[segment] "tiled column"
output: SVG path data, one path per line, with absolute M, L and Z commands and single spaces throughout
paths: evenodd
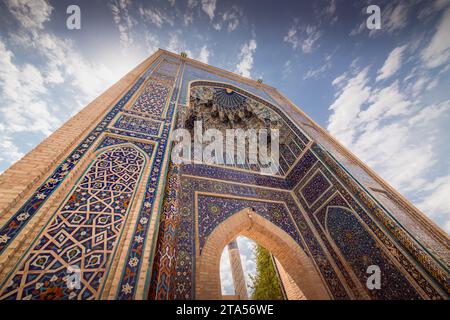
M 247 288 L 246 285 L 245 278 L 240 257 L 240 253 L 236 239 L 235 239 L 228 244 L 228 250 L 231 268 L 233 281 L 236 295 L 238 295 L 240 300 L 248 300 Z

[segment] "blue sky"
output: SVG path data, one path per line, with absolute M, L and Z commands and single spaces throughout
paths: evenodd
M 176 52 L 186 51 L 190 57 L 255 79 L 262 78 L 266 83 L 277 87 L 308 114 L 360 157 L 446 231 L 450 233 L 450 147 L 448 141 L 450 132 L 450 0 L 374 1 L 327 0 L 321 1 L 279 1 L 171 0 L 149 1 L 126 0 L 104 1 L 83 1 L 5 0 L 0 2 L 0 148 L 0 172 L 6 169 L 99 94 L 159 47 Z M 380 5 L 382 19 L 381 30 L 368 30 L 365 26 L 366 17 L 365 8 L 371 4 Z M 66 9 L 72 3 L 81 7 L 81 30 L 67 30 L 66 25 Z

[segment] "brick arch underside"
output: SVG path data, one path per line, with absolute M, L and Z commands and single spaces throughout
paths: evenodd
M 242 235 L 251 239 L 264 247 L 272 253 L 284 267 L 286 271 L 292 278 L 296 284 L 305 295 L 307 299 L 331 299 L 322 281 L 311 260 L 293 238 L 280 228 L 262 216 L 246 208 L 232 215 L 218 225 L 207 238 L 197 262 L 196 283 L 196 299 L 222 299 L 220 276 L 220 260 L 221 254 L 224 248 L 232 239 L 238 235 Z

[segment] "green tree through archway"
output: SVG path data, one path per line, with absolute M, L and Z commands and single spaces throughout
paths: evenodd
M 256 244 L 255 249 L 256 263 L 256 275 L 250 275 L 251 283 L 250 287 L 254 290 L 251 296 L 252 300 L 283 300 L 283 296 L 281 286 L 277 272 L 275 269 L 270 252 L 264 248 Z

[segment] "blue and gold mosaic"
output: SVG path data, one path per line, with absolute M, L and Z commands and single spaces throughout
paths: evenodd
M 447 298 L 450 291 L 449 276 L 445 268 L 437 262 L 351 177 L 345 169 L 277 107 L 277 100 L 263 89 L 240 83 L 234 78 L 190 65 L 168 56 L 156 60 L 149 68 L 49 176 L 44 182 L 0 230 L 0 254 L 5 250 L 84 157 L 94 155 L 86 170 L 78 175 L 69 194 L 58 203 L 58 208 L 0 287 L 0 299 L 95 299 L 100 297 L 126 223 L 129 231 L 130 246 L 123 248 L 116 299 L 131 299 L 147 297 L 153 299 L 195 299 L 196 248 L 201 252 L 208 237 L 220 223 L 238 211 L 249 207 L 290 235 L 313 262 L 331 297 L 335 299 L 438 299 Z M 187 87 L 191 79 L 191 86 L 210 86 L 222 91 L 229 89 L 253 99 L 274 111 L 289 125 L 296 138 L 283 145 L 281 164 L 284 175 L 265 176 L 254 172 L 207 165 L 169 165 L 170 135 L 174 127 L 179 94 L 183 105 L 187 100 Z M 368 290 L 365 285 L 368 265 L 379 265 L 383 274 L 382 290 Z M 68 275 L 75 270 L 80 270 L 81 283 L 78 289 L 67 286 Z M 141 203 L 137 203 L 133 224 L 127 219 L 139 186 Z M 138 282 L 146 278 L 143 296 L 138 296 Z M 153 259 L 153 269 L 148 271 L 149 261 L 144 256 Z M 152 226 L 160 233 L 153 239 Z M 161 210 L 154 204 L 162 203 Z
M 131 116 L 131 115 L 122 114 L 114 124 L 113 127 L 119 129 L 144 134 L 155 136 L 159 135 L 161 124 L 161 122 L 149 119 L 145 119 L 140 117 Z
M 144 157 L 137 149 L 127 146 L 116 146 L 100 154 L 59 209 L 27 255 L 21 267 L 10 279 L 0 294 L 2 299 L 39 299 L 43 300 L 56 299 L 90 299 L 98 297 L 99 290 L 110 263 L 112 254 L 124 224 L 145 163 Z M 69 286 L 71 273 L 76 273 L 81 283 L 73 287 Z
M 163 84 L 162 84 L 155 80 L 150 80 L 147 84 L 144 90 L 133 105 L 128 109 L 137 114 L 148 117 L 161 117 L 165 108 L 167 99 L 170 91 L 170 88 Z

